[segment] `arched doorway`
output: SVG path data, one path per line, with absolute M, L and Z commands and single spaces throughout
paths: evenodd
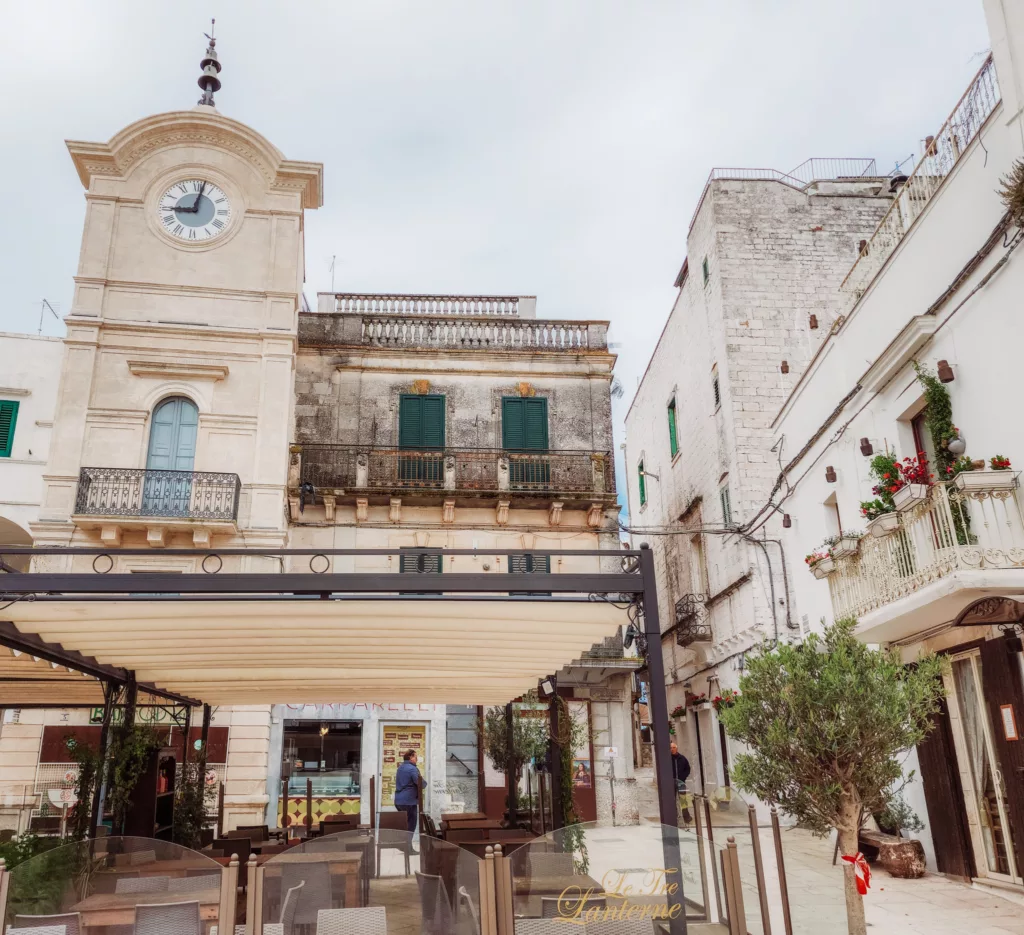
M 3 555 L 3 545 L 31 547 L 33 543 L 31 535 L 16 523 L 0 516 L 0 557 L 9 565 L 22 572 L 29 572 L 30 557 L 26 555 Z
M 147 456 L 143 512 L 147 514 L 171 516 L 188 514 L 190 507 L 198 425 L 198 409 L 192 401 L 184 397 L 171 397 L 163 401 L 154 409 Z

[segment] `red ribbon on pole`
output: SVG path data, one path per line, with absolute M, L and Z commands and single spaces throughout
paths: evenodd
M 856 884 L 858 892 L 861 896 L 865 896 L 869 888 L 871 875 L 869 866 L 863 854 L 859 851 L 853 856 L 843 855 L 842 860 L 852 864 L 854 868 Z

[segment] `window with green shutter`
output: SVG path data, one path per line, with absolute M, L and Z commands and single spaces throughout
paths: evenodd
M 502 402 L 502 447 L 509 452 L 510 483 L 513 488 L 537 489 L 550 486 L 551 473 L 549 460 L 542 456 L 549 448 L 547 399 L 540 397 L 503 397 Z
M 400 573 L 412 575 L 421 574 L 440 574 L 443 570 L 443 555 L 439 553 L 427 553 L 416 551 L 406 552 L 404 548 L 400 555 Z M 400 594 L 441 594 L 441 591 L 411 591 L 401 590 Z
M 730 491 L 728 485 L 725 485 L 720 488 L 720 499 L 722 510 L 723 525 L 728 526 L 732 524 L 731 503 Z
M 677 425 L 676 402 L 674 397 L 669 404 L 667 412 L 668 416 L 668 422 L 670 446 L 670 453 L 673 458 L 679 451 L 677 433 Z
M 19 401 L 0 400 L 0 457 L 10 457 L 12 452 L 15 429 L 19 405 Z
M 640 503 L 641 507 L 645 505 L 647 501 L 644 465 L 643 461 L 640 461 L 638 465 L 638 482 Z
M 426 395 L 403 394 L 400 398 L 399 415 L 399 449 L 418 452 L 413 454 L 399 456 L 399 481 L 415 486 L 442 486 L 444 477 L 443 452 L 445 441 L 445 396 L 440 394 Z
M 512 574 L 550 574 L 550 555 L 535 555 L 527 552 L 526 554 L 510 555 L 508 559 L 508 572 Z M 550 596 L 551 592 L 538 592 L 510 591 L 509 594 L 513 596 L 519 595 L 524 596 Z

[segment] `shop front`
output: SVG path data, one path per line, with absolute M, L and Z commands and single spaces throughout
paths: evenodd
M 275 705 L 272 711 L 267 788 L 269 803 L 266 821 L 273 826 L 304 824 L 310 806 L 314 825 L 334 815 L 358 815 L 361 823 L 371 822 L 371 800 L 376 810 L 392 810 L 395 772 L 406 750 L 416 750 L 419 769 L 424 777 L 424 809 L 437 818 L 445 804 L 446 721 L 444 704 L 338 704 Z

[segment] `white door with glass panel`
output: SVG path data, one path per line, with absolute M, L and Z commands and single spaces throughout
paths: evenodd
M 952 658 L 951 673 L 946 680 L 949 693 L 956 704 L 949 707 L 954 714 L 954 737 L 976 867 L 979 876 L 991 877 L 1021 884 L 1021 870 L 1016 865 L 1005 782 L 994 750 L 992 730 L 983 690 L 983 673 L 980 652 L 976 650 Z
M 198 412 L 194 403 L 184 397 L 173 397 L 161 402 L 154 411 L 149 444 L 143 495 L 143 513 L 151 515 L 182 516 L 189 514 L 190 508 L 198 423 Z

